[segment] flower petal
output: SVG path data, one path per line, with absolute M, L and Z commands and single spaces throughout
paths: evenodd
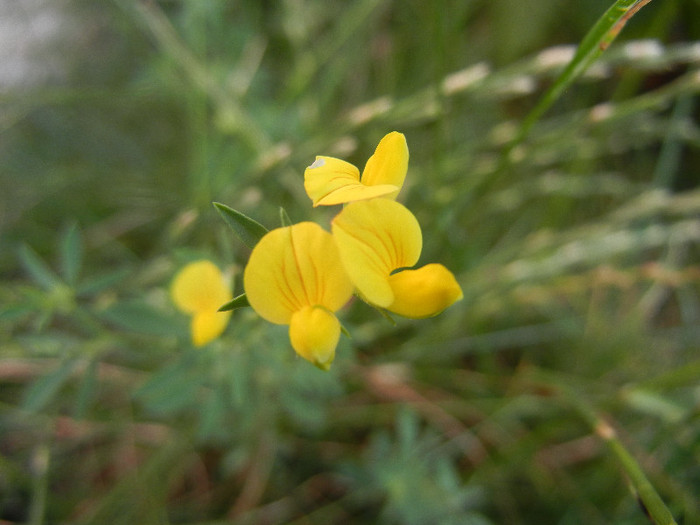
M 429 264 L 415 270 L 405 270 L 390 276 L 389 283 L 394 293 L 394 301 L 387 309 L 400 315 L 411 318 L 422 318 L 436 315 L 455 302 L 463 298 L 463 293 L 453 274 L 441 264 Z
M 318 205 L 319 201 L 326 197 L 334 191 L 340 188 L 359 184 L 360 176 L 358 168 L 347 162 L 336 158 L 324 156 L 317 156 L 313 164 L 307 167 L 304 174 L 304 186 L 308 196 L 312 199 L 314 207 Z
M 191 329 L 192 341 L 195 346 L 202 346 L 213 340 L 221 335 L 225 329 L 231 316 L 231 312 L 203 311 L 194 314 L 191 323 Z
M 269 231 L 253 249 L 244 272 L 244 285 L 249 302 L 256 312 L 268 321 L 279 324 L 289 324 L 293 314 L 306 306 L 320 305 L 333 312 L 342 307 L 352 296 L 353 286 L 344 270 L 331 235 L 315 223 L 303 222 L 295 225 Z
M 397 195 L 400 188 L 390 185 L 366 186 L 360 183 L 344 186 L 333 191 L 318 201 L 315 205 L 334 205 L 363 200 L 373 199 L 378 197 L 393 198 Z
M 361 181 L 366 186 L 389 185 L 396 186 L 396 195 L 403 185 L 407 172 L 409 157 L 409 152 L 405 137 L 402 133 L 394 131 L 384 136 L 378 145 L 374 153 L 368 160 L 362 174 Z M 394 194 L 392 198 L 397 197 Z
M 171 297 L 177 308 L 186 313 L 192 313 L 208 311 L 215 311 L 221 306 L 232 299 L 232 294 L 226 280 L 217 266 L 208 260 L 201 260 L 188 264 L 179 271 L 171 285 Z
M 384 185 L 370 188 L 360 183 L 360 177 L 359 170 L 353 165 L 342 160 L 331 157 L 317 156 L 315 162 L 306 169 L 304 175 L 304 185 L 307 193 L 312 200 L 314 206 L 325 205 L 331 205 L 383 196 L 398 192 L 399 188 L 392 185 Z
M 417 220 L 409 210 L 399 203 L 388 199 L 379 198 L 348 204 L 332 222 L 333 235 L 343 264 L 351 280 L 367 301 L 381 307 L 388 307 L 394 300 L 394 293 L 389 282 L 390 273 L 395 269 L 413 266 L 418 260 L 422 247 L 422 234 Z
M 292 314 L 289 331 L 290 341 L 297 354 L 324 370 L 328 370 L 335 357 L 335 351 L 340 335 L 340 323 L 334 314 L 322 307 L 307 306 Z

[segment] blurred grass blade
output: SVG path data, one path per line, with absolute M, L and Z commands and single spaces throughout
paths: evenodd
M 18 254 L 21 262 L 25 269 L 33 280 L 40 286 L 46 290 L 50 290 L 62 284 L 61 280 L 37 254 L 34 250 L 27 245 L 22 245 L 19 250 Z
M 516 136 L 506 150 L 506 155 L 523 140 L 537 121 L 553 104 L 570 85 L 576 79 L 603 53 L 617 36 L 626 23 L 634 14 L 652 0 L 616 0 L 613 4 L 600 18 L 584 37 L 571 61 L 523 121 Z
M 75 399 L 74 410 L 74 417 L 78 419 L 83 419 L 86 415 L 90 407 L 97 396 L 97 388 L 98 360 L 93 358 L 83 372 Z
M 233 130 L 258 152 L 266 150 L 269 146 L 269 140 L 264 131 L 244 108 L 231 91 L 226 89 L 210 73 L 205 62 L 191 50 L 189 42 L 184 41 L 158 3 L 129 0 L 120 0 L 116 4 L 124 9 L 140 24 L 148 31 L 161 52 L 179 66 L 191 83 L 207 95 L 215 104 L 220 115 L 225 115 L 227 123 L 232 126 Z
M 222 312 L 244 307 L 249 307 L 250 303 L 248 301 L 247 296 L 245 293 L 236 297 L 232 300 L 222 306 L 217 311 Z
M 70 377 L 80 361 L 77 359 L 71 359 L 66 361 L 54 371 L 40 378 L 30 385 L 25 392 L 22 407 L 26 410 L 33 412 L 41 411 L 55 397 L 57 393 Z
M 327 35 L 319 34 L 313 47 L 299 60 L 287 83 L 287 95 L 289 99 L 294 99 L 304 93 L 320 71 L 331 62 L 338 59 L 340 50 L 365 26 L 372 23 L 372 18 L 377 10 L 382 4 L 386 4 L 385 0 L 364 0 L 342 4 L 344 9 L 340 8 L 333 18 L 341 22 L 334 25 Z M 333 71 L 330 67 L 326 70 Z
M 221 203 L 215 202 L 213 204 L 227 223 L 234 231 L 234 232 L 245 245 L 252 249 L 257 243 L 268 231 L 266 228 L 256 221 L 237 211 Z
M 83 252 L 83 247 L 81 235 L 77 225 L 73 222 L 65 232 L 61 240 L 60 248 L 61 262 L 61 273 L 68 284 L 72 286 L 76 284 L 82 264 Z

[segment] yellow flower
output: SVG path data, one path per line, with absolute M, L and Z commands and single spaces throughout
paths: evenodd
M 221 335 L 225 329 L 231 316 L 231 312 L 217 312 L 219 308 L 233 298 L 228 283 L 217 266 L 207 260 L 201 260 L 188 264 L 180 270 L 173 280 L 171 287 L 171 297 L 177 308 L 191 316 L 191 333 L 192 341 L 195 346 L 202 346 Z
M 315 223 L 303 222 L 295 225 L 276 229 L 267 233 L 254 247 L 244 272 L 244 285 L 249 303 L 260 316 L 273 323 L 290 325 L 289 332 L 291 344 L 298 354 L 322 369 L 328 370 L 333 361 L 340 334 L 340 324 L 334 313 L 352 297 L 353 286 L 344 270 L 331 234 Z
M 394 131 L 382 138 L 372 156 L 368 159 L 361 177 L 358 168 L 347 162 L 331 157 L 317 156 L 315 162 L 305 170 L 304 185 L 307 193 L 313 202 L 313 206 L 340 204 L 379 197 L 396 198 L 403 184 L 407 172 L 409 153 L 404 135 Z
M 406 317 L 419 318 L 434 316 L 464 296 L 453 274 L 441 264 L 429 264 L 418 269 L 405 269 L 416 265 L 422 249 L 422 233 L 416 218 L 408 209 L 393 200 L 378 198 L 349 204 L 332 221 L 333 235 L 343 264 L 350 278 L 363 297 L 370 303 Z

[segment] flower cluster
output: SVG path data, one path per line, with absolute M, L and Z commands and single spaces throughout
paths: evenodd
M 436 315 L 462 297 L 462 291 L 453 274 L 441 264 L 429 264 L 415 269 L 422 250 L 422 232 L 417 220 L 407 208 L 395 201 L 403 185 L 407 173 L 409 153 L 404 135 L 393 131 L 382 139 L 361 174 L 353 164 L 332 157 L 320 156 L 304 171 L 304 187 L 314 206 L 345 205 L 331 222 L 331 233 L 313 222 L 302 222 L 268 231 L 255 221 L 219 203 L 214 203 L 242 240 L 253 248 L 243 276 L 245 294 L 233 299 L 227 282 L 217 267 L 209 261 L 199 261 L 189 264 L 178 273 L 171 287 L 171 295 L 177 307 L 192 317 L 191 330 L 193 345 L 202 346 L 220 335 L 228 324 L 231 308 L 249 305 L 263 318 L 273 323 L 288 325 L 291 344 L 298 354 L 325 371 L 333 362 L 342 327 L 335 314 L 355 293 L 372 306 L 410 318 L 422 318 Z
M 297 353 L 320 368 L 328 370 L 333 360 L 341 329 L 335 313 L 348 302 L 354 292 L 370 304 L 409 318 L 422 318 L 436 315 L 462 297 L 462 291 L 453 274 L 441 264 L 429 264 L 415 269 L 422 250 L 422 234 L 417 219 L 408 209 L 394 200 L 401 189 L 407 172 L 409 154 L 404 134 L 393 132 L 384 137 L 368 160 L 361 176 L 358 169 L 350 163 L 332 157 L 320 156 L 304 171 L 304 187 L 314 206 L 346 205 L 331 222 L 331 234 L 315 223 L 305 222 L 279 228 L 266 233 L 254 247 L 244 273 L 244 286 L 248 302 L 259 315 L 272 323 L 288 325 L 291 344 Z

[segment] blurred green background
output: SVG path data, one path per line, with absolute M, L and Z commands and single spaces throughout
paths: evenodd
M 621 449 L 642 469 L 679 523 L 700 523 L 700 262 L 700 149 L 697 96 L 700 91 L 700 4 L 697 0 L 658 0 L 640 10 L 599 60 L 563 94 L 517 147 L 509 148 L 520 124 L 564 67 L 574 48 L 613 1 L 572 2 L 535 0 L 171 1 L 2 0 L 0 9 L 0 522 L 97 524 L 350 523 L 413 524 L 649 524 Z M 390 323 L 357 301 L 341 313 L 353 339 L 342 338 L 332 370 L 325 374 L 294 356 L 284 327 L 269 325 L 248 309 L 236 310 L 224 337 L 197 351 L 188 343 L 188 320 L 169 302 L 168 285 L 177 270 L 193 258 L 210 258 L 234 275 L 236 295 L 248 253 L 210 204 L 218 200 L 274 228 L 282 205 L 293 221 L 328 222 L 335 210 L 313 209 L 302 187 L 303 171 L 317 154 L 337 156 L 362 166 L 381 137 L 394 129 L 406 134 L 412 159 L 401 199 L 417 216 L 425 234 L 422 262 L 442 262 L 456 273 L 466 298 L 434 319 Z

